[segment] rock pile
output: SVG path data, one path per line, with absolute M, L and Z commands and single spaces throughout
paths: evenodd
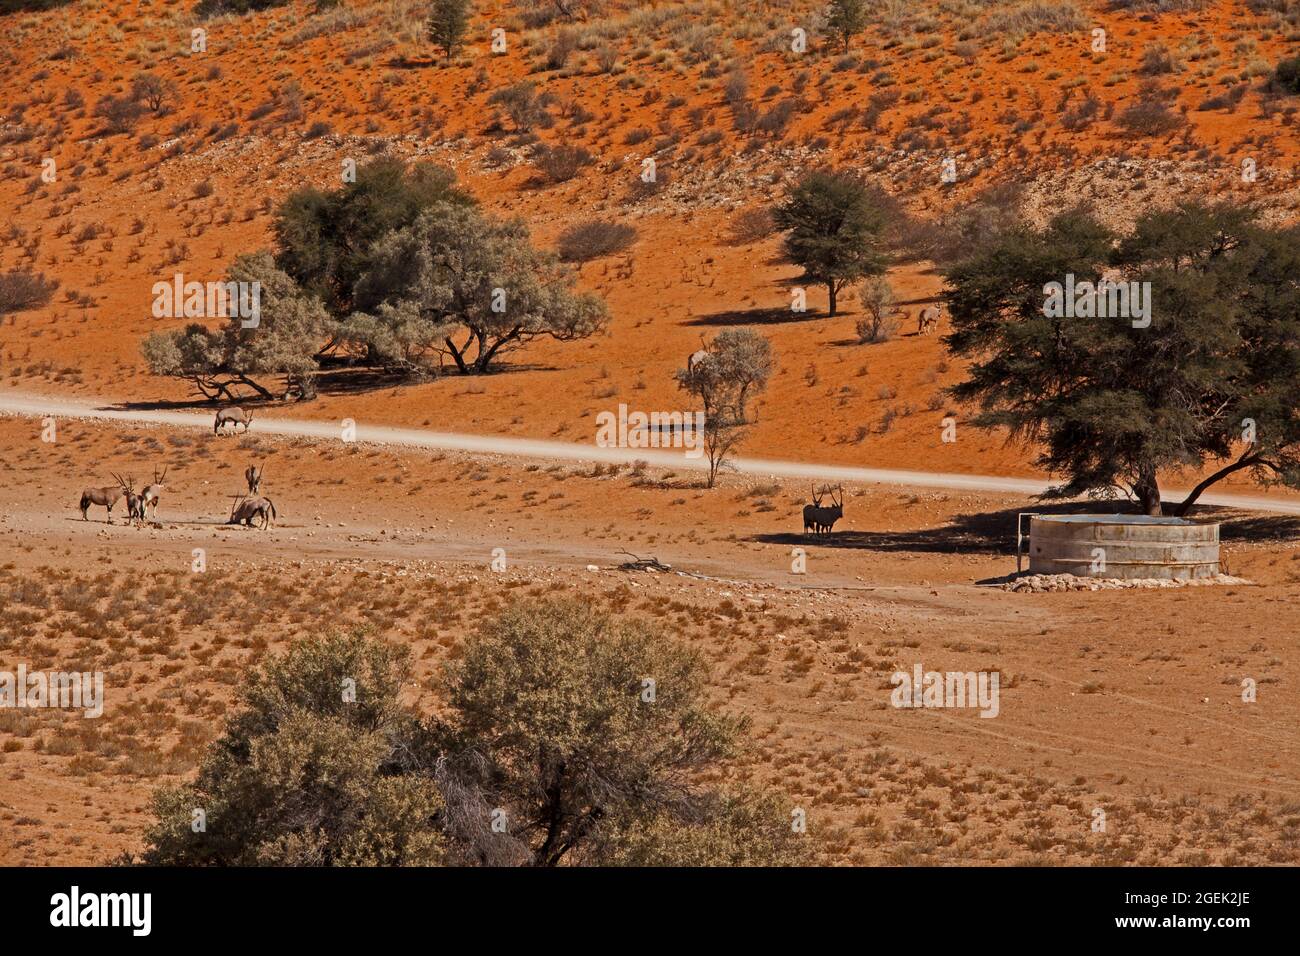
M 1248 580 L 1223 574 L 1208 578 L 1190 580 L 1093 578 L 1066 574 L 1025 574 L 1013 578 L 1000 585 L 1001 589 L 1016 592 L 1035 592 L 1089 591 L 1143 588 L 1174 588 L 1190 586 L 1221 585 L 1242 585 L 1251 584 Z

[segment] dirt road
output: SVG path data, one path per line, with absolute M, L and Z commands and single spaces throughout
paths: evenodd
M 705 470 L 708 464 L 705 456 L 688 457 L 685 451 L 609 447 L 553 441 L 435 431 L 353 422 L 353 440 L 362 443 L 415 447 L 544 459 L 627 464 L 641 459 L 657 467 Z M 1034 497 L 1050 485 L 1046 481 L 994 476 L 851 467 L 792 461 L 736 458 L 728 463 L 735 471 L 751 475 L 831 481 L 889 484 L 906 487 L 1018 493 Z M 186 428 L 211 429 L 214 417 L 206 412 L 124 409 L 109 404 L 0 391 L 0 413 L 39 418 L 49 417 L 150 423 Z M 343 440 L 344 423 L 255 416 L 253 429 L 260 434 Z M 1199 499 L 1202 504 L 1285 514 L 1300 514 L 1300 498 L 1206 494 Z M 1186 494 L 1186 489 L 1166 489 L 1165 496 L 1172 501 Z

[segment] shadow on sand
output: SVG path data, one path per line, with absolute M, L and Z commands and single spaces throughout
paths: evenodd
M 776 533 L 751 536 L 749 541 L 790 546 L 810 546 L 887 553 L 940 553 L 1014 556 L 1017 515 L 1029 512 L 1045 514 L 1125 514 L 1133 511 L 1122 502 L 1072 502 L 1037 505 L 1028 502 L 1025 507 L 954 516 L 946 526 L 905 531 L 843 531 L 821 536 L 798 533 Z M 1266 515 L 1226 508 L 1196 507 L 1193 518 L 1220 520 L 1220 540 L 1226 543 L 1249 542 L 1280 542 L 1300 539 L 1300 516 Z
M 316 382 L 318 395 L 331 397 L 359 395 L 398 387 L 430 384 L 441 381 L 445 383 L 461 382 L 471 384 L 511 373 L 534 371 L 557 371 L 557 366 L 527 363 L 502 363 L 492 366 L 487 373 L 463 375 L 453 368 L 423 379 L 369 368 L 337 368 L 321 372 Z M 246 394 L 233 401 L 201 398 L 170 400 L 126 401 L 105 405 L 105 409 L 120 411 L 213 411 L 218 408 L 237 404 L 242 407 L 258 409 L 295 407 L 303 404 L 310 405 L 310 401 L 285 400 L 273 397 L 268 399 L 255 394 Z

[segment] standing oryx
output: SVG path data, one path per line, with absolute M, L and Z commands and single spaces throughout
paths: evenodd
M 259 466 L 251 463 L 246 469 L 245 475 L 249 496 L 255 496 L 259 494 L 263 471 L 264 466 Z
M 164 482 L 168 470 L 166 466 L 161 475 L 154 469 L 153 482 L 145 487 L 141 493 L 143 509 L 147 515 L 151 508 L 153 516 L 156 520 L 156 512 L 161 492 L 165 486 Z
M 918 335 L 927 335 L 934 331 L 937 331 L 939 322 L 942 315 L 942 303 L 937 303 L 920 310 L 918 317 Z
M 835 492 L 831 490 L 832 505 L 828 507 L 821 507 L 822 495 L 818 494 L 815 486 L 812 490 L 813 503 L 806 505 L 803 510 L 804 532 L 807 533 L 811 529 L 814 533 L 821 534 L 832 531 L 834 523 L 843 516 L 843 496 L 842 485 L 838 486 L 840 496 L 838 502 L 835 498 Z
M 253 418 L 253 412 L 237 406 L 217 410 L 214 422 L 214 434 L 218 433 L 223 426 L 227 424 L 238 425 L 242 424 L 246 433 Z
M 134 479 L 127 479 L 115 473 L 110 473 L 118 483 L 127 500 L 128 518 L 128 523 L 141 525 L 144 521 L 144 496 L 136 493 L 134 489 Z
M 273 504 L 269 498 L 239 496 L 238 500 L 234 503 L 228 524 L 244 524 L 251 527 L 255 519 L 261 519 L 261 527 L 264 531 L 270 526 L 271 519 L 278 516 Z
M 125 489 L 119 485 L 118 486 L 96 487 L 89 487 L 83 490 L 79 506 L 84 520 L 88 520 L 87 512 L 91 505 L 99 505 L 107 508 L 107 522 L 112 525 L 112 509 L 121 498 Z

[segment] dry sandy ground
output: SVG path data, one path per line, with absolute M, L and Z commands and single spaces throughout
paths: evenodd
M 976 583 L 1009 573 L 1015 513 L 1034 506 L 1022 488 L 1042 482 L 1027 452 L 958 422 L 958 442 L 940 440 L 948 387 L 963 373 L 935 335 L 858 345 L 854 296 L 833 319 L 815 288 L 806 314 L 789 311 L 797 270 L 780 260 L 777 236 L 737 235 L 740 214 L 777 200 L 804 169 L 827 163 L 861 170 L 920 215 L 938 220 L 987 185 L 1021 179 L 1034 217 L 1083 200 L 1122 227 L 1142 210 L 1191 194 L 1260 201 L 1270 221 L 1291 221 L 1300 207 L 1298 104 L 1268 97 L 1262 77 L 1295 43 L 1294 25 L 1264 5 L 1227 2 L 1160 14 L 1080 0 L 1087 24 L 1107 29 L 1108 51 L 1092 52 L 1090 28 L 1013 37 L 989 24 L 1008 4 L 899 3 L 843 57 L 816 38 L 807 58 L 786 53 L 791 22 L 823 4 L 664 3 L 632 20 L 612 1 L 561 69 L 545 64 L 559 25 L 528 31 L 520 3 L 480 4 L 464 52 L 443 66 L 428 55 L 419 0 L 358 0 L 318 15 L 309 0 L 209 23 L 208 53 L 189 56 L 190 4 L 101 0 L 2 18 L 0 81 L 15 93 L 0 121 L 0 270 L 35 269 L 62 283 L 54 302 L 0 323 L 0 392 L 118 401 L 137 411 L 190 410 L 187 384 L 148 375 L 138 348 L 143 336 L 182 322 L 151 317 L 152 284 L 161 277 L 219 278 L 236 255 L 269 245 L 275 206 L 304 183 L 337 187 L 340 161 L 385 153 L 449 164 L 489 212 L 523 216 L 543 247 L 574 222 L 601 217 L 637 226 L 631 249 L 581 266 L 580 283 L 609 301 L 609 334 L 576 344 L 539 343 L 509 357 L 498 375 L 407 384 L 358 376 L 325 380 L 319 402 L 260 410 L 258 415 L 574 443 L 590 443 L 601 410 L 683 408 L 672 376 L 702 339 L 737 324 L 760 328 L 781 358 L 743 456 L 1023 480 L 978 491 L 847 481 L 847 514 L 832 537 L 812 542 L 798 534 L 808 480 L 733 474 L 710 493 L 689 470 L 362 445 L 290 435 L 216 439 L 188 428 L 61 421 L 56 444 L 41 443 L 36 420 L 0 418 L 0 665 L 104 670 L 109 686 L 106 716 L 89 722 L 57 712 L 0 713 L 0 863 L 102 862 L 139 847 L 151 790 L 192 770 L 247 667 L 291 638 L 359 624 L 413 648 L 420 680 L 408 690 L 413 705 L 436 708 L 428 680 L 480 618 L 514 597 L 569 593 L 655 622 L 711 659 L 718 705 L 753 715 L 753 748 L 725 772 L 770 786 L 805 811 L 825 863 L 1295 863 L 1300 857 L 1300 766 L 1297 753 L 1297 519 L 1282 514 L 1224 513 L 1229 568 L 1253 585 L 1150 592 L 1012 594 Z M 1005 678 L 1000 716 L 889 707 L 890 673 L 924 668 L 999 671 Z M 170 465 L 159 525 L 137 530 L 75 513 L 82 486 Z M 178 100 L 126 132 L 106 131 L 93 106 L 144 70 L 178 85 Z M 249 459 L 263 460 L 280 520 L 266 533 L 223 525 Z M 1116 120 L 1152 78 L 1169 89 L 1185 127 L 1150 136 L 1126 133 Z M 528 156 L 533 142 L 582 144 L 594 161 L 569 183 L 541 184 Z M 519 131 L 489 98 L 525 77 L 550 99 L 551 121 Z M 942 278 L 923 262 L 893 266 L 889 278 L 909 316 L 940 293 Z M 766 116 L 793 104 L 787 127 L 743 132 L 726 92 L 734 67 L 744 66 L 750 101 Z M 633 193 L 642 158 L 655 155 L 667 185 L 649 197 Z M 674 565 L 668 575 L 619 571 L 625 550 Z M 1148 75 L 1142 59 L 1164 43 L 1176 72 Z M 487 53 L 488 31 L 503 22 L 511 36 L 506 56 Z M 1064 122 L 1090 96 L 1098 113 L 1080 128 Z M 960 181 L 943 187 L 937 170 L 956 154 Z M 1258 495 L 1239 475 L 1216 491 Z M 1241 702 L 1242 678 L 1258 681 L 1258 702 Z M 793 549 L 805 550 L 807 575 L 791 574 Z M 495 548 L 506 550 L 507 571 L 487 569 Z M 40 180 L 45 157 L 57 162 L 56 182 Z M 194 548 L 205 549 L 207 571 L 191 572 Z M 1257 181 L 1242 180 L 1242 158 L 1257 162 Z
M 939 293 L 943 280 L 925 263 L 896 265 L 889 277 L 909 318 L 895 341 L 864 347 L 854 340 L 859 305 L 848 292 L 841 315 L 826 316 L 824 290 L 810 288 L 808 313 L 789 310 L 797 269 L 780 261 L 778 237 L 735 236 L 736 215 L 777 201 L 803 170 L 824 164 L 859 169 L 922 215 L 943 221 L 954 204 L 995 183 L 1024 179 L 1047 212 L 1082 200 L 1127 225 L 1141 208 L 1190 195 L 1228 195 L 1263 203 L 1284 220 L 1300 208 L 1295 101 L 1266 102 L 1260 72 L 1294 46 L 1293 26 L 1268 6 L 1227 2 L 1157 15 L 1094 1 L 1078 4 L 1090 29 L 1013 36 L 984 22 L 1013 4 L 899 3 L 853 42 L 852 63 L 815 35 L 807 57 L 787 53 L 789 30 L 825 4 L 661 3 L 631 19 L 619 19 L 642 4 L 609 2 L 580 29 L 594 33 L 559 70 L 544 63 L 560 23 L 530 31 L 520 16 L 529 3 L 480 4 L 461 55 L 441 65 L 422 39 L 420 0 L 355 0 L 320 15 L 309 0 L 207 23 L 208 51 L 198 58 L 181 48 L 194 22 L 187 4 L 102 2 L 4 18 L 0 71 L 19 91 L 0 136 L 0 201 L 16 228 L 0 234 L 0 269 L 34 268 L 62 282 L 55 302 L 0 325 L 0 371 L 9 387 L 147 403 L 189 401 L 186 383 L 149 376 L 138 349 L 143 336 L 184 322 L 152 318 L 153 283 L 178 271 L 201 281 L 219 278 L 236 255 L 270 245 L 272 212 L 288 193 L 308 183 L 336 189 L 341 162 L 386 152 L 448 164 L 493 214 L 523 216 L 544 247 L 573 223 L 598 217 L 633 224 L 640 235 L 632 249 L 581 266 L 581 285 L 605 295 L 613 315 L 608 335 L 575 344 L 540 342 L 506 358 L 504 375 L 399 387 L 326 381 L 320 403 L 300 414 L 457 431 L 585 441 L 597 413 L 624 403 L 649 411 L 683 407 L 672 376 L 705 336 L 744 324 L 769 335 L 781 361 L 744 452 L 755 457 L 811 458 L 845 464 L 1036 478 L 1022 450 L 1004 447 L 1000 437 L 962 428 L 956 445 L 940 441 L 944 389 L 962 373 L 936 337 L 915 335 L 915 313 Z M 177 84 L 178 99 L 128 132 L 109 132 L 93 110 L 99 96 L 121 93 L 140 70 Z M 1168 88 L 1187 127 L 1147 137 L 1126 132 L 1115 121 L 1152 79 Z M 542 185 L 527 154 L 533 140 L 584 146 L 594 161 L 570 182 Z M 490 97 L 520 79 L 552 99 L 551 120 L 519 132 Z M 730 73 L 743 67 L 751 101 L 765 114 L 796 102 L 788 127 L 743 133 L 725 94 Z M 655 156 L 668 185 L 649 198 L 630 197 L 643 157 Z M 1142 70 L 1143 55 L 1162 44 L 1172 50 L 1178 72 L 1151 76 Z M 1100 105 L 1095 123 L 1069 129 L 1062 119 L 1089 96 Z M 511 34 L 506 55 L 488 53 L 489 32 L 500 24 Z M 959 156 L 959 182 L 946 188 L 937 172 L 946 156 Z M 893 102 L 870 125 L 862 113 L 877 95 Z M 1211 97 L 1241 88 L 1231 107 L 1200 109 Z M 1107 52 L 1092 51 L 1091 26 L 1107 29 Z M 54 184 L 39 179 L 46 156 L 58 161 Z M 1257 162 L 1258 180 L 1242 182 L 1241 158 Z M 617 69 L 598 68 L 602 47 L 618 53 Z
M 1165 591 L 1023 595 L 977 584 L 1014 570 L 1009 530 L 1023 498 L 872 485 L 848 488 L 846 516 L 833 537 L 814 542 L 797 534 L 804 489 L 734 477 L 710 493 L 691 475 L 281 438 L 216 438 L 160 427 L 64 422 L 57 444 L 40 443 L 30 419 L 1 419 L 0 655 L 34 669 L 101 669 L 106 675 L 108 706 L 99 721 L 49 711 L 0 714 L 0 863 L 101 862 L 138 847 L 151 789 L 190 770 L 219 725 L 243 669 L 290 638 L 358 624 L 413 647 L 419 681 L 407 691 L 421 709 L 438 706 L 427 681 L 478 619 L 513 597 L 570 594 L 659 623 L 665 635 L 700 646 L 711 662 L 718 705 L 753 715 L 752 748 L 726 772 L 771 787 L 807 811 L 821 858 L 827 863 L 1022 862 L 1268 863 L 1300 861 L 1300 742 L 1297 738 L 1295 603 L 1300 593 L 1296 518 L 1230 513 L 1224 533 L 1231 570 L 1255 584 Z M 919 662 L 928 670 L 998 670 L 1004 682 L 999 716 L 991 720 L 959 710 L 900 710 L 889 706 L 889 675 Z M 74 503 L 88 476 L 123 470 L 142 477 L 163 461 L 171 467 L 158 525 L 143 529 L 81 520 Z M 266 533 L 222 525 L 246 462 L 266 461 L 266 489 L 281 515 Z M 669 574 L 618 571 L 622 549 L 674 565 Z M 1241 702 L 1242 678 L 1258 681 L 1258 702 Z M 807 552 L 807 575 L 790 573 L 795 547 Z M 507 571 L 489 570 L 494 547 L 506 549 Z M 206 549 L 207 572 L 190 571 L 194 548 Z M 1106 833 L 1090 830 L 1097 807 L 1106 812 Z

